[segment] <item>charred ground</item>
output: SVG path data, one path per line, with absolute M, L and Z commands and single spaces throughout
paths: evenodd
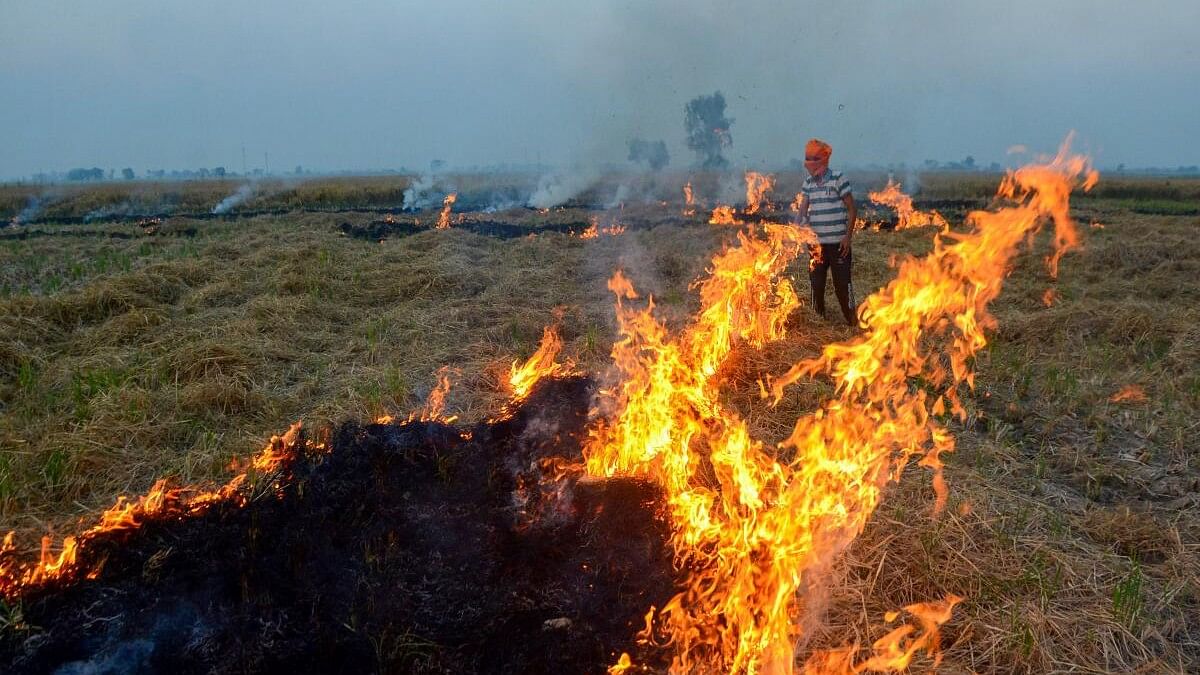
M 22 600 L 25 628 L 4 633 L 0 660 L 6 672 L 174 672 L 178 673 L 403 672 L 585 673 L 602 671 L 622 651 L 634 651 L 633 639 L 647 607 L 669 600 L 675 582 L 656 487 L 636 481 L 557 481 L 549 460 L 577 461 L 590 393 L 587 379 L 545 381 L 508 419 L 463 430 L 435 421 L 340 426 L 319 451 L 300 439 L 295 458 L 257 485 L 247 506 L 226 503 L 195 517 L 162 516 L 133 531 L 90 540 L 80 555 L 84 570 L 103 562 L 99 578 L 39 589 Z

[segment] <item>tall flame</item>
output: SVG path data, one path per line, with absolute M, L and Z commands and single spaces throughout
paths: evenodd
M 564 344 L 553 326 L 545 326 L 539 347 L 531 357 L 522 364 L 515 360 L 511 366 L 509 382 L 514 400 L 522 400 L 541 378 L 560 375 L 569 371 L 573 366 L 572 362 L 560 363 L 555 359 Z
M 695 214 L 695 207 L 693 189 L 690 180 L 683 186 L 683 190 L 685 201 L 685 206 L 683 210 L 683 216 L 691 216 Z
M 746 214 L 755 214 L 762 208 L 766 193 L 773 189 L 775 181 L 773 176 L 762 174 L 748 170 L 745 174 L 746 192 Z
M 926 212 L 914 209 L 911 197 L 900 190 L 901 185 L 889 177 L 888 182 L 884 189 L 880 191 L 870 191 L 867 196 L 871 202 L 892 208 L 896 211 L 897 217 L 896 230 L 900 230 L 934 225 L 944 229 L 948 226 L 947 221 L 936 211 Z
M 450 221 L 451 209 L 457 199 L 457 193 L 449 193 L 443 200 L 443 206 L 438 218 L 436 226 L 437 229 L 448 229 L 450 226 Z
M 957 394 L 960 385 L 974 386 L 969 358 L 987 343 L 983 331 L 995 324 L 986 307 L 998 295 L 1009 263 L 1022 243 L 1048 217 L 1054 221 L 1058 247 L 1074 243 L 1066 198 L 1074 184 L 1090 187 L 1096 177 L 1085 158 L 1069 155 L 1066 143 L 1056 158 L 1045 165 L 1027 167 L 1007 176 L 999 191 L 1016 205 L 993 213 L 971 213 L 971 233 L 936 235 L 930 256 L 903 261 L 895 279 L 863 304 L 864 336 L 826 348 L 820 357 L 798 363 L 770 387 L 777 403 L 789 385 L 804 377 L 826 373 L 835 383 L 835 396 L 818 411 L 798 419 L 789 438 L 774 452 L 750 436 L 746 423 L 719 402 L 717 373 L 739 340 L 757 347 L 783 336 L 785 317 L 798 303 L 790 285 L 779 277 L 800 243 L 790 227 L 767 225 L 765 239 L 739 232 L 739 245 L 714 257 L 711 275 L 700 284 L 702 310 L 691 325 L 675 337 L 653 316 L 653 299 L 642 310 L 626 305 L 637 293 L 620 272 L 611 279 L 620 336 L 613 348 L 614 363 L 624 379 L 613 392 L 616 416 L 596 426 L 585 450 L 588 472 L 596 476 L 631 475 L 649 477 L 663 486 L 673 525 L 673 542 L 678 559 L 690 574 L 685 589 L 649 618 L 642 639 L 668 642 L 674 649 L 673 672 L 789 673 L 805 610 L 804 592 L 816 592 L 834 560 L 862 531 L 889 483 L 898 479 L 911 458 L 932 470 L 937 512 L 947 499 L 939 454 L 953 449 L 954 439 L 937 418 L 948 410 L 966 416 Z M 909 638 L 913 628 L 893 630 L 864 664 L 855 665 L 851 650 L 839 659 L 813 657 L 807 672 L 842 672 L 905 667 L 916 650 L 936 648 L 937 630 L 958 600 L 952 596 L 941 604 L 909 608 L 922 624 L 921 637 Z

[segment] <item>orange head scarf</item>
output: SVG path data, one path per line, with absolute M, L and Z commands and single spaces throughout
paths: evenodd
M 829 159 L 832 153 L 832 147 L 827 143 L 818 139 L 814 138 L 808 141 L 805 148 L 806 157 L 818 157 L 826 161 Z

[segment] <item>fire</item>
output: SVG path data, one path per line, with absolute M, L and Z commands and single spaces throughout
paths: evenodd
M 682 212 L 684 216 L 691 216 L 695 214 L 695 208 L 693 190 L 690 180 L 683 186 L 683 190 L 685 202 L 685 207 Z
M 450 193 L 443 199 L 443 206 L 436 225 L 436 229 L 448 229 L 450 226 L 450 216 L 452 207 L 457 199 L 457 193 Z
M 1117 403 L 1122 402 L 1144 402 L 1148 399 L 1144 390 L 1141 386 L 1130 384 L 1123 387 L 1109 398 L 1109 402 Z
M 1047 288 L 1043 294 L 1042 298 L 1042 302 L 1045 307 L 1051 307 L 1059 301 L 1060 295 L 1056 289 L 1052 288 Z
M 798 192 L 788 208 L 795 213 L 800 213 L 802 209 L 803 205 L 804 198 L 802 192 Z
M 79 569 L 78 553 L 80 547 L 100 535 L 138 528 L 148 520 L 175 517 L 180 518 L 200 514 L 217 502 L 244 503 L 245 497 L 241 490 L 249 475 L 243 471 L 215 491 L 202 491 L 191 488 L 170 488 L 167 480 L 158 480 L 146 494 L 132 501 L 123 496 L 99 517 L 99 522 L 78 536 L 65 536 L 58 553 L 54 553 L 50 537 L 43 537 L 39 560 L 35 563 L 21 563 L 16 556 L 15 532 L 8 532 L 0 546 L 0 597 L 13 598 L 26 588 L 45 584 L 59 579 L 83 576 L 94 579 L 99 573 L 99 568 Z M 297 451 L 301 422 L 296 422 L 283 436 L 272 436 L 264 450 L 250 460 L 248 468 L 265 474 L 274 473 L 285 462 L 294 457 Z M 324 447 L 316 443 L 316 450 Z
M 755 214 L 762 208 L 766 193 L 773 189 L 775 181 L 775 177 L 751 171 L 747 171 L 745 175 L 747 208 L 746 206 L 745 214 Z
M 509 383 L 514 400 L 521 400 L 527 395 L 537 381 L 544 377 L 561 375 L 570 371 L 574 364 L 569 361 L 562 365 L 555 360 L 563 345 L 562 341 L 554 327 L 546 325 L 539 347 L 533 355 L 521 365 L 517 360 L 513 362 L 510 371 Z
M 742 221 L 736 219 L 734 210 L 731 206 L 723 205 L 719 205 L 713 209 L 709 222 L 711 224 L 731 225 L 742 224 Z
M 863 303 L 864 336 L 826 347 L 820 357 L 798 363 L 770 384 L 777 403 L 800 378 L 822 375 L 833 379 L 835 396 L 817 411 L 800 418 L 777 452 L 751 437 L 745 422 L 719 402 L 720 369 L 739 341 L 757 348 L 784 336 L 786 315 L 800 303 L 783 273 L 800 246 L 797 227 L 766 225 L 763 238 L 739 231 L 738 245 L 715 256 L 710 276 L 699 284 L 702 308 L 691 325 L 675 336 L 655 317 L 652 298 L 643 309 L 630 305 L 638 293 L 620 271 L 612 277 L 619 333 L 612 355 L 623 381 L 607 393 L 617 414 L 596 424 L 585 450 L 588 474 L 643 476 L 662 484 L 673 526 L 673 542 L 679 562 L 689 573 L 687 588 L 649 618 L 641 639 L 673 645 L 673 672 L 791 673 L 794 645 L 803 632 L 806 592 L 816 593 L 837 556 L 862 532 L 890 482 L 897 481 L 911 460 L 931 470 L 938 512 L 948 497 L 939 455 L 954 449 L 954 439 L 939 419 L 948 412 L 966 417 L 957 393 L 962 385 L 974 387 L 971 357 L 988 342 L 983 331 L 996 325 L 987 308 L 1000 291 L 1008 266 L 1023 242 L 1049 218 L 1055 223 L 1057 247 L 1074 244 L 1066 200 L 1073 186 L 1091 187 L 1097 177 L 1085 158 L 1068 154 L 1066 143 L 1053 162 L 1023 168 L 1006 177 L 998 193 L 1016 205 L 997 211 L 970 214 L 971 233 L 938 233 L 928 257 L 903 261 L 894 280 Z M 936 651 L 938 630 L 959 599 L 951 595 L 943 602 L 909 606 L 923 630 L 901 627 L 876 643 L 874 656 L 855 666 L 853 649 L 834 660 L 818 653 L 805 669 L 810 673 L 904 668 L 918 650 Z
M 442 366 L 436 373 L 437 384 L 430 392 L 425 403 L 421 409 L 410 414 L 409 421 L 435 421 L 450 424 L 458 419 L 458 415 L 444 416 L 445 402 L 451 388 L 451 374 L 456 376 L 460 373 L 457 369 L 446 366 Z
M 869 200 L 874 203 L 892 208 L 896 211 L 897 217 L 896 230 L 900 230 L 934 225 L 940 228 L 944 229 L 948 226 L 947 222 L 937 211 L 927 212 L 916 210 L 913 206 L 911 197 L 901 191 L 900 184 L 889 178 L 888 183 L 882 191 L 872 191 L 868 193 Z
M 596 217 L 592 217 L 588 228 L 578 235 L 580 239 L 594 239 L 598 238 L 602 235 L 615 236 L 626 232 L 626 227 L 618 223 L 614 223 L 608 226 L 601 228 Z

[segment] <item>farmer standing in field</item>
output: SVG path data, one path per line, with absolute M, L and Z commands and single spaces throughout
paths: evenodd
M 857 326 L 856 307 L 851 280 L 851 241 L 857 210 L 848 181 L 841 172 L 833 171 L 828 167 L 833 148 L 828 144 L 815 138 L 808 141 L 805 150 L 805 167 L 809 175 L 802 184 L 801 191 L 803 197 L 800 213 L 801 222 L 808 224 L 818 239 L 819 246 L 809 246 L 810 260 L 809 272 L 814 310 L 825 319 L 825 290 L 827 271 L 832 270 L 834 289 L 845 320 L 849 326 Z

